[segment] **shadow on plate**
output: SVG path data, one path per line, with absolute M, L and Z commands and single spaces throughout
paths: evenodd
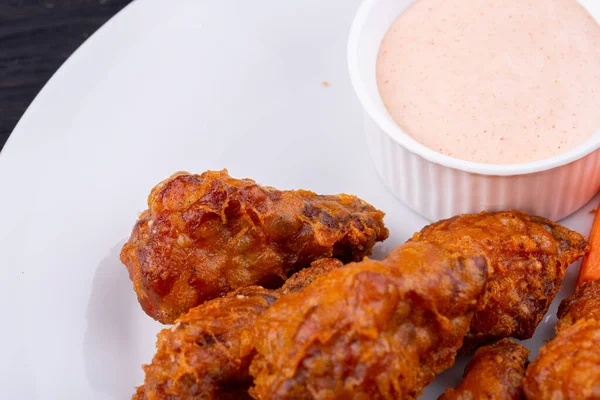
M 109 255 L 101 261 L 96 270 L 93 281 L 92 290 L 87 309 L 87 327 L 84 338 L 85 371 L 88 381 L 94 390 L 111 398 L 129 398 L 134 392 L 136 386 L 141 384 L 143 380 L 142 363 L 150 361 L 156 335 L 161 326 L 146 315 L 139 306 L 125 267 L 120 261 L 119 256 L 124 240 L 110 250 Z

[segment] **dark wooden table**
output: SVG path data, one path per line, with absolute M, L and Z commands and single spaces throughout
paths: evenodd
M 0 0 L 0 150 L 18 121 L 35 96 L 53 74 L 81 43 L 110 18 L 128 4 L 132 0 Z

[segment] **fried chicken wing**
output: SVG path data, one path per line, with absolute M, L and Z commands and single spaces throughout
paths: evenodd
M 559 290 L 567 267 L 586 253 L 588 248 L 586 240 L 579 234 L 541 217 L 533 217 L 521 212 L 509 211 L 463 215 L 429 225 L 420 232 L 415 234 L 412 241 L 438 243 L 457 251 L 486 256 L 493 271 L 490 277 L 488 288 L 489 297 L 486 307 L 476 313 L 473 319 L 470 332 L 465 341 L 464 351 L 509 336 L 524 339 L 530 338 Z
M 256 286 L 245 287 L 191 309 L 188 313 L 179 318 L 173 327 L 164 329 L 158 336 L 157 351 L 151 364 L 144 367 L 146 376 L 144 385 L 140 386 L 132 399 L 136 400 L 182 400 L 201 399 L 208 400 L 249 398 L 248 392 L 251 382 L 248 370 L 254 351 L 253 325 L 256 318 L 268 308 L 282 295 L 298 291 L 310 283 L 318 276 L 343 265 L 340 261 L 333 259 L 323 259 L 313 262 L 310 267 L 295 274 L 278 290 L 271 290 Z
M 557 332 L 572 325 L 578 321 L 584 319 L 595 319 L 600 321 L 600 279 L 583 283 L 577 290 L 575 294 L 563 300 L 560 305 L 557 315 L 559 320 L 556 326 Z
M 483 257 L 460 255 L 433 244 L 408 243 L 395 250 L 383 261 L 364 260 L 327 273 L 299 292 L 283 297 L 256 320 L 255 329 L 257 355 L 251 363 L 251 373 L 255 380 L 250 393 L 257 399 L 343 399 L 347 398 L 392 399 L 414 399 L 436 374 L 451 366 L 484 292 L 488 268 Z
M 539 355 L 528 368 L 524 385 L 527 400 L 577 400 L 600 399 L 600 321 L 593 319 L 588 320 L 584 319 L 565 329 L 561 329 L 556 337 L 541 348 Z
M 598 307 L 600 303 L 600 280 L 585 283 L 579 287 L 576 294 L 562 301 L 558 311 L 559 321 L 556 326 L 557 336 L 541 348 L 539 355 L 528 368 L 524 385 L 527 400 L 577 400 L 600 399 L 600 323 Z
M 226 171 L 214 172 L 210 171 L 199 175 L 178 173 L 157 185 L 148 198 L 148 210 L 142 213 L 121 253 L 121 260 L 127 267 L 141 306 L 147 314 L 163 323 L 170 323 L 193 307 L 241 287 L 252 285 L 272 287 L 282 283 L 290 274 L 320 258 L 335 257 L 345 261 L 357 261 L 369 254 L 374 244 L 387 238 L 388 232 L 383 223 L 384 214 L 358 198 L 350 195 L 323 196 L 307 191 L 280 191 L 270 187 L 261 186 L 248 179 L 239 180 L 230 177 Z
M 509 339 L 503 339 L 497 343 L 479 348 L 475 353 L 465 369 L 464 378 L 456 389 L 448 389 L 438 400 L 520 400 L 524 399 L 522 383 L 530 351 Z

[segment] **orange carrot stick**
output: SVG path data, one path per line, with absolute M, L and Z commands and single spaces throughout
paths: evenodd
M 583 260 L 580 270 L 577 284 L 578 286 L 585 281 L 600 279 L 600 209 L 596 212 L 596 216 L 591 230 L 589 242 L 590 246 L 590 250 Z

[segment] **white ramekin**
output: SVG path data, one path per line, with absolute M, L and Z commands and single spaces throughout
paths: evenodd
M 600 188 L 600 143 L 598 136 L 575 149 L 552 158 L 524 164 L 506 165 L 496 165 L 471 162 L 450 157 L 434 151 L 419 143 L 403 132 L 393 120 L 384 106 L 379 94 L 376 81 L 376 61 L 380 43 L 391 24 L 414 0 L 365 0 L 359 9 L 351 29 L 348 47 L 349 70 L 352 82 L 365 114 L 365 129 L 371 154 L 375 162 L 378 173 L 395 196 L 413 210 L 432 221 L 450 217 L 457 214 L 512 209 L 517 209 L 556 220 L 562 219 L 577 210 L 590 200 Z M 600 3 L 594 11 L 588 4 L 588 11 L 600 13 Z

